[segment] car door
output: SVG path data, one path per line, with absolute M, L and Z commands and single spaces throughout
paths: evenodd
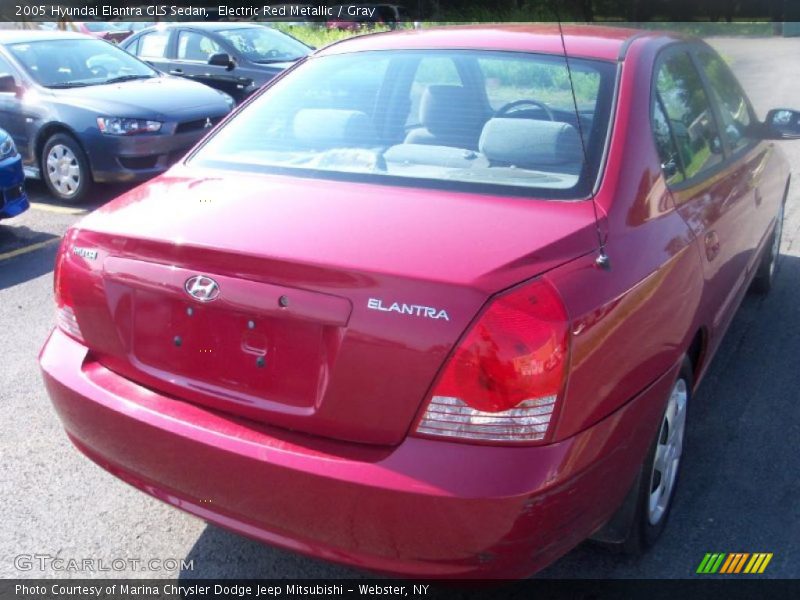
M 760 140 L 753 134 L 757 120 L 751 104 L 736 78 L 721 58 L 709 47 L 697 47 L 694 53 L 695 60 L 706 82 L 713 104 L 717 107 L 723 140 L 730 152 L 733 171 L 732 175 L 740 193 L 745 199 L 744 205 L 751 208 L 748 220 L 750 237 L 748 273 L 757 267 L 756 261 L 760 255 L 759 249 L 767 243 L 773 219 L 778 212 L 778 204 L 782 199 L 781 190 L 772 190 L 769 165 L 774 148 L 774 142 Z M 780 188 L 783 182 L 777 182 Z
M 236 67 L 231 68 L 223 66 L 211 65 L 208 62 L 212 55 L 221 53 L 230 54 L 230 50 L 208 35 L 200 31 L 188 29 L 178 29 L 175 50 L 175 56 L 170 73 L 183 76 L 223 91 L 239 99 L 241 92 Z
M 717 112 L 688 46 L 680 44 L 662 53 L 655 66 L 652 106 L 652 122 L 665 176 L 677 209 L 694 233 L 704 268 L 705 282 L 702 308 L 711 327 L 710 342 L 714 350 L 739 304 L 754 249 L 751 219 L 753 211 L 753 190 L 744 183 L 745 171 L 740 153 L 730 154 L 720 132 Z
M 172 30 L 168 29 L 157 29 L 143 34 L 134 40 L 130 45 L 125 47 L 127 51 L 133 54 L 139 58 L 162 72 L 169 73 L 172 67 L 171 62 L 171 36 Z

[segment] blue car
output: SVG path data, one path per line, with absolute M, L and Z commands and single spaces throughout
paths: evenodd
M 0 219 L 17 216 L 29 208 L 29 204 L 24 185 L 24 175 L 22 165 L 22 159 L 12 139 L 5 130 L 0 129 Z
M 23 168 L 28 176 L 43 179 L 53 197 L 65 203 L 77 203 L 84 199 L 95 183 L 142 181 L 164 172 L 184 155 L 218 122 L 229 113 L 235 103 L 233 97 L 201 84 L 163 74 L 112 44 L 88 35 L 58 31 L 0 30 L 0 126 L 12 136 L 23 161 Z

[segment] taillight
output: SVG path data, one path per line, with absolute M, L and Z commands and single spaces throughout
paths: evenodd
M 61 330 L 79 341 L 84 342 L 83 337 L 75 315 L 73 310 L 71 297 L 66 279 L 64 276 L 64 264 L 68 255 L 68 248 L 71 243 L 71 236 L 66 235 L 57 254 L 54 272 L 54 292 L 56 307 L 56 325 Z
M 428 399 L 426 409 L 416 428 L 417 433 L 454 439 L 506 442 L 543 442 L 551 432 L 552 419 L 564 386 L 568 356 L 568 320 L 565 308 L 556 290 L 543 278 L 516 288 L 494 300 L 462 340 L 445 366 Z

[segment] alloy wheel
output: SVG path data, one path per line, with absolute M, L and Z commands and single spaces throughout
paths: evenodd
M 679 378 L 673 386 L 660 429 L 650 480 L 648 504 L 648 517 L 651 525 L 657 525 L 664 516 L 669 506 L 675 485 L 684 443 L 688 394 L 687 382 L 683 378 Z

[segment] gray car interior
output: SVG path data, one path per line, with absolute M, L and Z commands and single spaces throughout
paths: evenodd
M 422 128 L 411 130 L 403 143 L 390 146 L 382 152 L 383 160 L 375 162 L 380 170 L 410 176 L 442 176 L 442 170 L 481 170 L 485 176 L 486 171 L 527 170 L 578 176 L 584 158 L 578 130 L 567 122 L 525 118 L 497 117 L 478 119 L 476 108 L 464 105 L 457 110 L 446 111 L 438 102 L 446 97 L 453 101 L 457 94 L 450 89 L 443 93 L 440 88 L 452 88 L 456 86 L 430 86 L 438 89 L 425 96 L 420 108 Z M 368 114 L 356 110 L 308 108 L 299 110 L 293 120 L 292 131 L 295 142 L 302 148 L 319 151 L 350 147 L 379 149 L 381 144 Z M 517 171 L 505 175 L 517 175 Z

